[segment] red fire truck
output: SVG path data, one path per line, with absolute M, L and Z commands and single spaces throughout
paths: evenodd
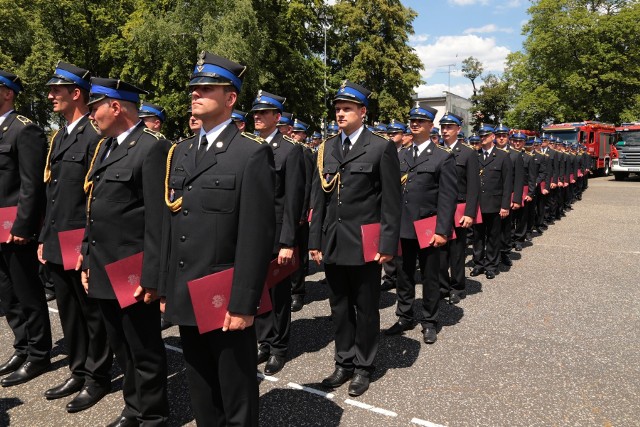
M 633 173 L 640 174 L 640 123 L 636 122 L 634 123 L 622 123 L 622 126 L 616 127 L 617 135 L 617 142 L 616 147 L 618 154 L 618 158 L 613 160 L 612 165 L 612 171 L 616 180 L 623 180 Z
M 558 137 L 562 140 L 585 145 L 592 160 L 591 170 L 593 174 L 604 175 L 609 175 L 611 168 L 612 160 L 617 158 L 617 151 L 615 147 L 616 137 L 616 129 L 612 124 L 608 124 L 595 121 L 585 121 L 582 122 L 554 124 L 543 127 L 543 132 L 552 136 Z

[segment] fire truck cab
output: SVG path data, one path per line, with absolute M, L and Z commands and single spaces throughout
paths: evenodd
M 616 139 L 616 129 L 612 124 L 608 124 L 595 121 L 586 121 L 582 122 L 554 124 L 543 127 L 543 132 L 569 142 L 585 145 L 592 160 L 592 164 L 590 169 L 593 174 L 605 175 L 609 175 L 611 168 L 612 160 L 617 159 L 618 155 L 615 145 Z
M 633 173 L 640 174 L 640 121 L 633 123 L 622 123 L 622 126 L 616 127 L 617 139 L 616 147 L 618 154 L 618 158 L 612 161 L 612 171 L 616 180 L 623 180 Z

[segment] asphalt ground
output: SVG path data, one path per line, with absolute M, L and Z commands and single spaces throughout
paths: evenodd
M 480 276 L 468 279 L 468 297 L 456 306 L 445 305 L 442 310 L 442 328 L 434 345 L 424 345 L 419 326 L 401 336 L 387 337 L 382 333 L 373 381 L 368 392 L 357 398 L 349 398 L 346 385 L 329 393 L 318 383 L 333 370 L 333 342 L 327 286 L 320 283 L 322 271 L 308 277 L 306 303 L 302 311 L 293 314 L 289 361 L 277 376 L 260 381 L 260 421 L 263 426 L 547 426 L 640 426 L 640 177 L 617 183 L 610 177 L 591 179 L 589 189 L 568 215 L 512 257 L 514 266 L 501 272 L 493 281 Z M 122 411 L 121 374 L 114 366 L 113 392 L 94 407 L 77 414 L 69 414 L 63 409 L 70 398 L 47 402 L 42 392 L 69 377 L 56 304 L 49 303 L 54 339 L 52 371 L 24 385 L 0 389 L 0 426 L 100 426 L 108 423 Z M 193 425 L 177 327 L 165 331 L 169 368 L 170 425 Z M 381 328 L 392 326 L 395 319 L 395 291 L 383 292 L 381 303 Z M 12 335 L 4 320 L 0 320 L 0 362 L 12 355 Z

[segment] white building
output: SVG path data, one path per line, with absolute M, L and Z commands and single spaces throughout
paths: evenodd
M 432 107 L 438 110 L 434 122 L 434 126 L 439 127 L 439 121 L 446 112 L 450 112 L 460 117 L 462 117 L 463 121 L 462 129 L 467 137 L 471 134 L 472 102 L 468 99 L 446 91 L 444 91 L 442 97 L 420 97 L 414 96 L 412 100 L 416 101 L 425 102 Z

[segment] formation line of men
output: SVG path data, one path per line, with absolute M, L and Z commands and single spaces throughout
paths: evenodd
M 47 142 L 42 129 L 14 110 L 14 101 L 23 89 L 19 76 L 0 69 L 0 212 L 12 226 L 0 247 L 0 303 L 15 338 L 13 355 L 0 368 L 4 388 L 25 383 L 49 371 L 52 339 L 44 292 L 37 274 L 39 262 L 47 267 L 54 283 L 71 375 L 43 392 L 46 400 L 73 396 L 65 407 L 70 414 L 90 408 L 111 391 L 113 356 L 123 372 L 123 410 L 107 426 L 165 426 L 169 416 L 166 357 L 161 331 L 161 311 L 166 324 L 179 326 L 193 414 L 198 425 L 258 425 L 259 395 L 256 366 L 265 362 L 264 375 L 273 375 L 285 367 L 291 329 L 291 312 L 303 309 L 308 261 L 324 264 L 335 337 L 335 370 L 321 381 L 329 389 L 348 383 L 348 395 L 359 396 L 368 390 L 380 341 L 380 294 L 392 279 L 397 290 L 397 321 L 384 332 L 398 335 L 421 323 L 426 344 L 437 341 L 440 302 L 458 303 L 465 295 L 465 249 L 473 241 L 473 276 L 495 277 L 500 262 L 510 265 L 509 252 L 562 216 L 586 187 L 589 156 L 545 136 L 532 139 L 503 127 L 484 126 L 467 142 L 459 138 L 463 119 L 449 112 L 439 121 L 443 143 L 433 131 L 436 109 L 420 101 L 409 111 L 409 127 L 395 120 L 381 134 L 364 126 L 371 91 L 347 80 L 334 96 L 335 122 L 330 125 L 331 136 L 323 142 L 319 133 L 306 145 L 310 126 L 284 112 L 285 98 L 260 90 L 251 107 L 257 135 L 244 131 L 248 114 L 234 109 L 243 84 L 246 66 L 205 51 L 199 57 L 189 81 L 193 135 L 173 145 L 157 132 L 166 118 L 162 107 L 146 102 L 137 108 L 144 90 L 118 79 L 92 77 L 88 70 L 60 61 L 47 84 L 53 108 L 66 122 Z M 232 268 L 233 277 L 222 328 L 200 334 L 194 304 L 211 303 L 191 300 L 189 282 Z M 143 253 L 139 285 L 130 291 L 140 301 L 121 309 L 107 265 Z M 271 262 L 284 266 L 297 264 L 296 272 L 269 289 L 272 311 L 257 315 L 268 269 Z M 62 241 L 77 231 L 82 238 L 79 258 L 66 263 Z M 414 312 L 416 267 L 423 287 L 422 312 Z M 426 241 L 417 224 L 434 220 Z M 373 237 L 364 232 L 364 226 L 374 225 Z M 371 255 L 363 242 L 369 239 L 374 245 Z M 384 265 L 386 282 L 380 284 Z

